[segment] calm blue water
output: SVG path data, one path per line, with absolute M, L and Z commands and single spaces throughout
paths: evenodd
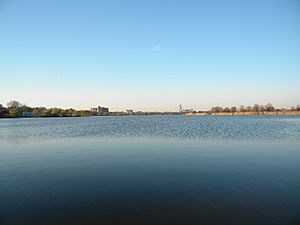
M 26 119 L 0 119 L 0 225 L 56 224 L 60 225 L 95 224 L 207 224 L 254 225 L 259 224 L 268 225 L 277 224 L 287 225 L 300 224 L 300 116 L 187 117 L 183 116 L 135 116 L 131 117 L 109 117 Z

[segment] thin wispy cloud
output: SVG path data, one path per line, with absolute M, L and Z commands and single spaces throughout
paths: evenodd
M 165 51 L 165 50 L 162 45 L 158 44 L 156 45 L 151 46 L 153 47 L 147 48 L 136 49 L 133 51 L 137 51 L 152 52 L 161 52 Z
M 160 45 L 154 45 L 153 47 L 152 45 L 151 51 L 158 52 L 164 51 L 164 48 Z

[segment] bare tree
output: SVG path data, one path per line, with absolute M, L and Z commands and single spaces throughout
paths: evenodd
M 228 112 L 226 113 L 230 112 L 230 111 L 229 107 L 225 107 L 227 108 L 224 108 L 223 112 Z
M 218 106 L 213 107 L 211 108 L 211 112 L 214 113 L 222 112 L 222 107 Z
M 260 106 L 258 104 L 254 104 L 254 106 L 252 108 L 253 111 L 258 112 L 260 111 Z
M 252 111 L 252 107 L 251 106 L 247 106 L 246 109 L 247 112 L 251 112 Z
M 7 107 L 10 108 L 21 108 L 23 106 L 20 102 L 13 100 L 11 100 L 11 101 L 7 103 Z
M 272 107 L 274 106 L 270 103 L 268 103 L 268 105 L 267 103 L 265 107 L 266 111 L 271 112 L 275 111 L 275 107 Z
M 240 113 L 241 112 L 245 112 L 246 111 L 244 106 L 242 104 L 239 108 Z
M 231 107 L 230 111 L 234 113 L 238 110 L 237 109 L 234 105 L 233 107 Z

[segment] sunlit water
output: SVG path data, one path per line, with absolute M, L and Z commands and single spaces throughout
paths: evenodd
M 0 225 L 53 224 L 57 225 L 98 224 L 214 224 L 244 225 L 269 224 L 300 225 L 300 116 L 259 116 L 199 117 L 177 116 L 133 116 L 127 117 L 48 118 L 26 119 L 0 119 Z

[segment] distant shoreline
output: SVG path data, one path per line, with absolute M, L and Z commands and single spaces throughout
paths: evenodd
M 247 116 L 252 115 L 250 116 L 261 115 L 300 115 L 300 111 L 287 111 L 285 112 L 280 111 L 276 112 L 220 112 L 210 113 L 206 112 L 198 113 L 187 113 L 184 115 L 191 116 L 243 116 L 243 115 Z
M 152 114 L 141 114 L 137 115 L 135 114 L 131 115 L 125 114 L 120 115 L 116 114 L 96 115 L 88 116 L 46 116 L 18 117 L 0 117 L 0 121 L 2 119 L 23 119 L 42 118 L 40 119 L 47 118 L 63 118 L 94 117 L 125 117 L 129 116 L 133 117 L 138 116 L 186 116 L 257 116 L 261 115 L 270 116 L 274 116 L 278 115 L 279 116 L 296 115 L 300 115 L 300 111 L 293 111 L 291 112 L 237 112 L 233 113 L 227 112 L 213 113 L 209 113 L 205 112 L 201 113 L 197 112 L 193 113 L 177 114 L 179 113 L 169 114 L 160 113 Z
M 67 109 L 57 108 L 31 107 L 14 100 L 7 103 L 7 108 L 2 106 L 0 103 L 0 118 L 42 118 L 75 117 L 105 116 L 134 116 L 169 115 L 175 115 L 198 116 L 228 116 L 259 115 L 300 115 L 300 107 L 299 103 L 296 107 L 286 108 L 276 108 L 270 103 L 263 105 L 255 104 L 252 106 L 248 106 L 246 107 L 242 105 L 238 108 L 234 106 L 224 108 L 220 106 L 213 106 L 210 110 L 196 111 L 192 109 L 185 109 L 179 104 L 179 111 L 176 112 L 172 111 L 158 112 L 160 111 L 150 111 L 146 112 L 142 111 L 135 111 L 131 109 L 127 109 L 126 111 L 109 111 L 109 108 L 99 106 L 95 108 L 91 108 L 90 110 L 76 110 L 71 108 Z

